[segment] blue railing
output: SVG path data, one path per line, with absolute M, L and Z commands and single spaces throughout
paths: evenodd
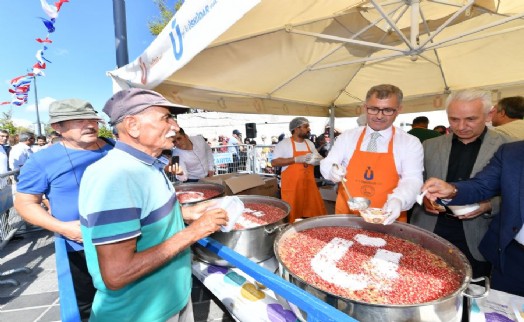
M 294 304 L 307 313 L 308 321 L 315 322 L 345 322 L 358 322 L 337 309 L 291 283 L 288 282 L 274 274 L 270 274 L 268 270 L 262 267 L 211 238 L 207 237 L 198 241 L 200 245 L 213 252 L 230 263 L 235 266 L 290 302 Z

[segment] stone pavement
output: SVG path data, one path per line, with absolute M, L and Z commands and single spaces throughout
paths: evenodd
M 14 239 L 10 240 L 4 248 L 0 250 L 0 321 L 37 322 L 60 321 L 60 307 L 54 250 L 54 244 L 53 235 L 46 231 L 39 230 L 17 235 Z M 192 296 L 194 313 L 196 322 L 225 321 L 223 322 L 235 321 L 221 306 L 220 302 L 216 300 L 213 296 L 197 279 L 193 277 L 193 287 Z M 22 271 L 6 276 L 9 271 L 26 266 L 30 271 Z M 15 280 L 20 284 L 14 285 Z

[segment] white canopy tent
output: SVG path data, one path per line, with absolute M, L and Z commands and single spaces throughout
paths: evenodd
M 128 65 L 109 73 L 117 89 L 129 87 L 143 87 L 156 89 L 174 103 L 220 112 L 349 117 L 359 115 L 367 91 L 371 86 L 382 83 L 396 84 L 405 92 L 404 113 L 442 109 L 445 96 L 449 91 L 477 87 L 493 91 L 493 101 L 505 96 L 524 94 L 524 0 L 334 0 L 262 0 L 235 22 L 225 16 L 221 19 L 231 25 L 212 42 L 201 46 L 202 51 L 180 67 L 165 58 L 169 55 L 154 48 L 156 44 L 172 44 L 169 35 L 176 34 L 181 15 L 196 1 L 186 2 L 168 26 L 145 53 Z M 198 22 L 204 32 L 216 32 L 215 27 L 207 22 L 205 17 Z M 209 0 L 218 7 L 229 0 Z M 200 38 L 184 39 L 184 43 L 199 43 Z M 162 70 L 162 75 L 155 74 L 152 70 Z

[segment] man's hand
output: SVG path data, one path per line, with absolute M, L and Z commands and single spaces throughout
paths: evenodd
M 384 205 L 383 210 L 385 213 L 389 213 L 388 217 L 384 220 L 383 225 L 387 225 L 391 224 L 400 216 L 402 204 L 401 200 L 400 200 L 396 198 L 392 198 L 387 201 L 388 202 Z
M 337 183 L 341 181 L 346 175 L 346 170 L 344 167 L 340 166 L 337 164 L 333 164 L 333 165 L 330 172 L 330 177 L 329 179 L 333 182 Z
M 423 204 L 426 211 L 427 212 L 437 215 L 441 212 L 445 212 L 446 211 L 445 207 L 439 204 L 435 201 L 433 201 L 429 200 L 425 195 L 423 199 Z
M 294 158 L 294 162 L 297 163 L 306 163 L 308 159 L 311 159 L 312 155 L 312 153 L 309 153 L 307 154 L 295 157 Z
M 307 159 L 306 162 L 307 163 L 314 166 L 318 166 L 319 165 L 321 160 L 323 160 L 323 158 L 320 154 L 312 153 L 311 156 L 311 158 Z
M 207 210 L 196 220 L 190 224 L 187 228 L 193 231 L 195 238 L 200 239 L 206 237 L 220 229 L 221 226 L 227 225 L 228 219 L 227 213 L 224 209 L 218 208 L 214 208 L 216 209 Z
M 207 177 L 213 177 L 215 173 L 215 171 L 213 170 L 208 170 L 208 174 Z
M 471 219 L 480 216 L 480 215 L 491 211 L 492 208 L 491 203 L 488 199 L 487 201 L 479 202 L 479 208 L 471 212 L 461 216 L 457 216 L 457 218 L 464 220 L 465 219 Z
M 72 240 L 76 242 L 81 243 L 83 242 L 80 225 L 80 221 L 78 220 L 74 220 L 76 221 L 64 222 L 61 225 L 62 227 L 59 233 L 68 239 Z
M 445 198 L 453 194 L 455 187 L 452 185 L 440 179 L 436 178 L 429 178 L 424 184 L 421 190 L 428 190 L 426 196 L 429 200 L 434 201 L 438 198 Z

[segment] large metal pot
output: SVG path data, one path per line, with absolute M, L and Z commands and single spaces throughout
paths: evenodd
M 329 215 L 305 219 L 288 226 L 279 233 L 274 242 L 274 250 L 279 266 L 279 273 L 281 277 L 360 321 L 371 321 L 375 322 L 382 321 L 441 321 L 449 322 L 461 320 L 462 312 L 463 295 L 474 298 L 485 296 L 489 287 L 488 282 L 484 294 L 476 296 L 469 295 L 465 292 L 471 280 L 472 272 L 471 267 L 466 257 L 453 245 L 437 235 L 412 225 L 401 223 L 395 223 L 391 225 L 383 225 L 367 223 L 361 217 L 350 215 Z M 373 304 L 349 299 L 338 296 L 310 285 L 299 277 L 290 272 L 289 268 L 284 264 L 279 256 L 279 243 L 287 236 L 303 230 L 325 226 L 352 227 L 389 234 L 418 244 L 443 258 L 446 262 L 457 270 L 462 276 L 462 285 L 450 295 L 432 302 L 412 305 L 391 305 Z M 306 313 L 293 305 L 292 307 L 295 313 L 302 320 L 307 320 Z
M 174 185 L 176 192 L 197 191 L 204 189 L 207 190 L 212 190 L 216 192 L 216 195 L 211 198 L 208 198 L 203 200 L 188 202 L 184 202 L 180 204 L 183 206 L 188 206 L 196 204 L 200 202 L 204 201 L 223 196 L 225 192 L 225 188 L 221 185 L 216 183 L 204 183 L 196 182 L 194 183 L 180 183 Z
M 273 249 L 273 243 L 280 227 L 283 227 L 284 221 L 288 216 L 290 211 L 290 206 L 285 202 L 279 199 L 271 197 L 254 195 L 239 195 L 238 197 L 245 203 L 256 203 L 265 204 L 277 207 L 285 211 L 286 216 L 277 222 L 241 230 L 233 230 L 229 232 L 224 232 L 218 231 L 210 235 L 210 237 L 240 254 L 257 263 L 268 259 L 274 256 Z M 194 244 L 193 251 L 197 258 L 201 260 L 215 265 L 224 266 L 231 266 L 231 264 L 214 253 L 197 244 Z

